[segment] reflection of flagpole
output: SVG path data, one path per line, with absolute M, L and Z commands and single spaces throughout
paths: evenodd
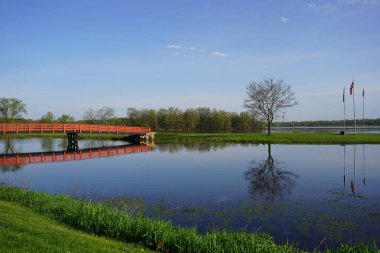
M 345 183 L 346 179 L 345 175 L 346 169 L 346 147 L 344 144 L 344 190 L 345 188 Z
M 354 188 L 356 185 L 356 145 L 354 145 Z
M 363 183 L 364 187 L 366 184 L 366 182 L 365 179 L 366 181 L 365 176 L 365 164 L 364 166 L 365 160 L 365 156 L 364 147 L 364 143 L 363 146 L 363 154 L 362 159 L 363 173 Z
M 354 145 L 354 177 L 353 182 L 351 179 L 351 188 L 354 198 L 355 196 L 356 180 L 356 145 Z

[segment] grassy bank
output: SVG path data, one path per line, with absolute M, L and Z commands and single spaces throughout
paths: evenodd
M 87 252 L 104 252 L 108 253 L 129 252 L 154 252 L 140 246 L 108 239 L 92 235 L 70 228 L 42 215 L 36 214 L 33 210 L 16 205 L 8 202 L 0 201 L 0 252 L 74 252 L 78 252 L 82 253 Z
M 335 133 L 274 133 L 270 136 L 260 133 L 249 133 L 203 134 L 186 134 L 158 133 L 156 136 L 156 143 L 178 143 L 201 142 L 219 142 L 242 143 L 263 143 L 286 144 L 380 144 L 380 134 L 350 134 L 342 135 Z
M 78 230 L 89 232 L 93 234 L 103 236 L 122 241 L 142 244 L 152 249 L 169 252 L 286 252 L 305 252 L 289 245 L 276 245 L 269 236 L 261 234 L 253 234 L 241 232 L 216 231 L 207 233 L 203 235 L 198 234 L 196 229 L 183 228 L 174 226 L 169 222 L 156 219 L 151 219 L 139 216 L 134 217 L 116 210 L 112 210 L 100 204 L 86 203 L 62 195 L 56 196 L 13 188 L 0 186 L 0 200 L 16 203 L 22 206 L 30 208 L 36 212 L 58 221 Z M 343 246 L 339 249 L 335 251 L 326 250 L 326 252 L 379 252 L 375 246 L 360 246 Z
M 168 133 L 160 132 L 155 135 L 155 144 L 166 143 L 180 143 L 203 142 L 245 143 L 253 143 L 294 144 L 380 144 L 380 134 L 351 134 L 341 135 L 337 133 L 274 133 L 269 136 L 263 133 L 193 133 Z M 53 134 L 41 134 L 35 133 L 33 134 L 0 134 L 0 138 L 30 138 L 34 137 L 57 138 L 66 138 L 66 134 L 59 133 Z M 124 136 L 122 135 L 110 134 L 80 134 L 80 138 L 87 139 L 110 140 L 122 140 Z

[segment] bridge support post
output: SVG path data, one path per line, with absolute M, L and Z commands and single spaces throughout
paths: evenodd
M 77 151 L 79 150 L 78 143 L 78 134 L 75 132 L 67 132 L 67 133 L 68 142 L 67 151 Z

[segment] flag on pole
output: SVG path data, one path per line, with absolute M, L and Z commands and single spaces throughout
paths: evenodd
M 363 91 L 362 95 L 364 98 L 364 88 Z
M 352 95 L 354 87 L 354 81 L 352 81 L 352 83 L 350 87 L 350 95 Z

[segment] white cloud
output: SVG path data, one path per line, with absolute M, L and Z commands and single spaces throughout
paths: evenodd
M 171 44 L 172 45 L 167 45 L 166 48 L 170 48 L 179 49 L 183 47 L 181 45 L 177 45 Z
M 369 5 L 373 5 L 377 3 L 379 1 L 377 0 L 340 0 L 337 2 L 344 4 L 358 4 Z
M 211 53 L 213 55 L 219 57 L 229 57 L 230 55 L 226 53 L 217 51 L 215 51 Z
M 229 53 L 217 51 L 207 51 L 209 50 L 200 49 L 190 46 L 186 46 L 175 44 L 169 44 L 171 45 L 167 45 L 166 48 L 176 50 L 192 51 L 193 52 L 203 54 L 208 54 L 217 57 L 226 58 L 224 57 L 229 57 L 230 55 Z M 180 55 L 177 51 L 175 55 Z
M 307 7 L 308 9 L 316 12 L 329 13 L 336 10 L 336 5 L 332 4 L 307 4 Z
M 289 19 L 290 18 L 284 17 L 279 18 L 281 19 L 281 22 L 287 22 Z
M 363 5 L 361 6 L 377 5 L 379 2 L 379 0 L 336 0 L 328 4 L 326 4 L 310 3 L 306 5 L 309 10 L 322 13 L 329 13 L 335 11 L 339 8 L 343 8 L 350 5 L 354 6 Z

